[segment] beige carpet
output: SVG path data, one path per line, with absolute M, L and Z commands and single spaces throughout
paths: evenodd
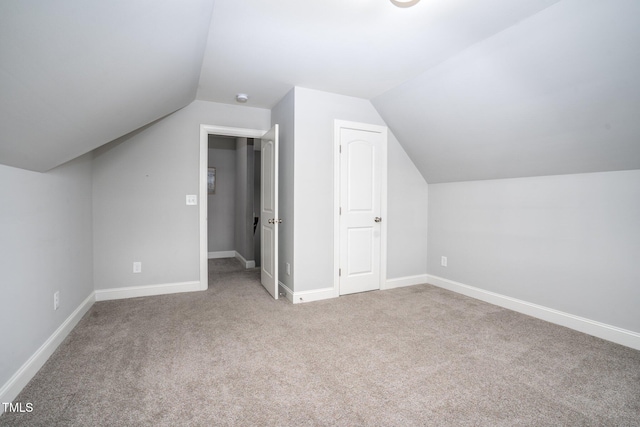
M 427 285 L 352 295 L 336 299 L 298 305 L 272 300 L 259 284 L 259 270 L 240 271 L 234 260 L 211 260 L 210 290 L 202 292 L 96 303 L 15 401 L 33 403 L 33 413 L 0 416 L 0 425 L 21 426 L 399 426 L 640 426 L 640 352 Z

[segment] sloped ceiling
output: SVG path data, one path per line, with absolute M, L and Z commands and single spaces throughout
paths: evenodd
M 44 172 L 187 105 L 195 99 L 235 104 L 236 93 L 249 93 L 248 107 L 272 108 L 294 85 L 370 99 L 429 183 L 640 168 L 640 49 L 639 0 L 422 0 L 413 8 L 399 9 L 386 0 L 195 0 L 166 1 L 0 0 L 0 163 Z
M 640 169 L 640 27 L 640 2 L 636 0 L 599 1 L 595 0 L 565 0 L 431 68 L 422 74 L 374 99 L 374 104 L 429 183 L 636 169 Z
M 46 171 L 191 103 L 195 97 L 213 4 L 213 0 L 189 0 L 171 1 L 137 0 L 97 1 L 75 0 L 2 0 L 0 6 L 0 163 L 37 171 Z
M 507 28 L 555 3 L 560 0 L 423 0 L 413 7 L 406 9 L 396 7 L 388 0 L 216 0 L 197 98 L 203 100 L 233 104 L 236 93 L 246 93 L 250 95 L 249 105 L 271 109 L 294 85 L 313 89 L 370 99 L 381 94 L 414 77 L 470 46 Z

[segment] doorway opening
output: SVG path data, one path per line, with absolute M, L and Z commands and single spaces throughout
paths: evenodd
M 239 265 L 246 269 L 260 267 L 260 192 L 261 162 L 260 141 L 253 138 L 231 136 L 215 134 L 209 134 L 207 144 L 207 259 L 223 259 L 228 261 L 208 262 L 211 268 L 227 269 Z
M 219 178 L 209 179 L 209 135 L 244 138 L 246 143 L 246 151 L 253 153 L 255 165 L 255 152 L 248 149 L 248 140 L 253 138 L 254 144 L 259 141 L 261 146 L 260 163 L 260 217 L 258 227 L 260 231 L 260 262 L 260 283 L 274 299 L 278 299 L 277 289 L 278 283 L 278 225 L 282 220 L 278 218 L 278 125 L 274 124 L 270 130 L 266 131 L 262 130 L 226 127 L 201 124 L 200 130 L 199 173 L 200 177 L 199 194 L 200 203 L 199 212 L 199 230 L 200 242 L 199 246 L 200 262 L 200 290 L 208 290 L 208 188 L 210 183 L 214 182 L 217 189 Z M 253 170 L 255 175 L 255 166 Z
M 200 202 L 199 207 L 199 251 L 200 289 L 204 290 L 208 289 L 208 194 L 209 141 L 209 135 L 246 138 L 259 138 L 265 134 L 266 130 L 227 127 L 214 125 L 200 124 L 200 131 L 199 158 L 199 198 Z

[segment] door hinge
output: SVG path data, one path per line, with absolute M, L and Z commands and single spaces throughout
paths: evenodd
M 341 268 L 339 268 L 339 277 L 341 277 Z
M 340 206 L 339 208 L 339 215 L 343 214 L 342 213 L 342 210 Z
M 339 153 L 343 152 L 342 151 L 342 147 L 343 146 L 339 145 Z

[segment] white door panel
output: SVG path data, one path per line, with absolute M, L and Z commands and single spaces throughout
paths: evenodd
M 338 135 L 340 147 L 340 185 L 339 248 L 339 266 L 340 270 L 339 285 L 340 294 L 345 294 L 380 289 L 382 279 L 381 274 L 381 253 L 382 183 L 383 170 L 386 151 L 386 128 L 376 127 L 377 131 L 346 127 L 340 127 Z
M 348 235 L 347 241 L 348 243 L 346 263 L 346 274 L 348 278 L 356 275 L 369 274 L 373 273 L 374 266 L 372 260 L 373 254 L 369 251 L 363 250 L 363 248 L 373 248 L 374 242 L 373 229 L 370 227 L 362 228 L 351 228 L 347 231 Z
M 274 267 L 273 251 L 269 249 L 272 248 L 274 244 L 273 237 L 273 231 L 271 227 L 263 227 L 262 229 L 263 233 L 261 237 L 263 242 L 266 248 L 269 248 L 265 252 L 264 261 L 264 273 L 270 277 L 274 277 L 274 272 L 273 265 Z
M 260 217 L 261 229 L 261 283 L 274 298 L 278 300 L 278 226 L 280 221 L 278 217 L 278 126 L 277 124 L 261 138 L 261 213 Z
M 374 209 L 373 203 L 375 202 L 374 192 L 375 176 L 375 147 L 365 141 L 356 141 L 347 144 L 346 149 L 346 157 L 349 163 L 347 168 L 348 194 L 346 200 L 347 204 L 347 210 L 352 213 L 359 212 L 372 212 Z

